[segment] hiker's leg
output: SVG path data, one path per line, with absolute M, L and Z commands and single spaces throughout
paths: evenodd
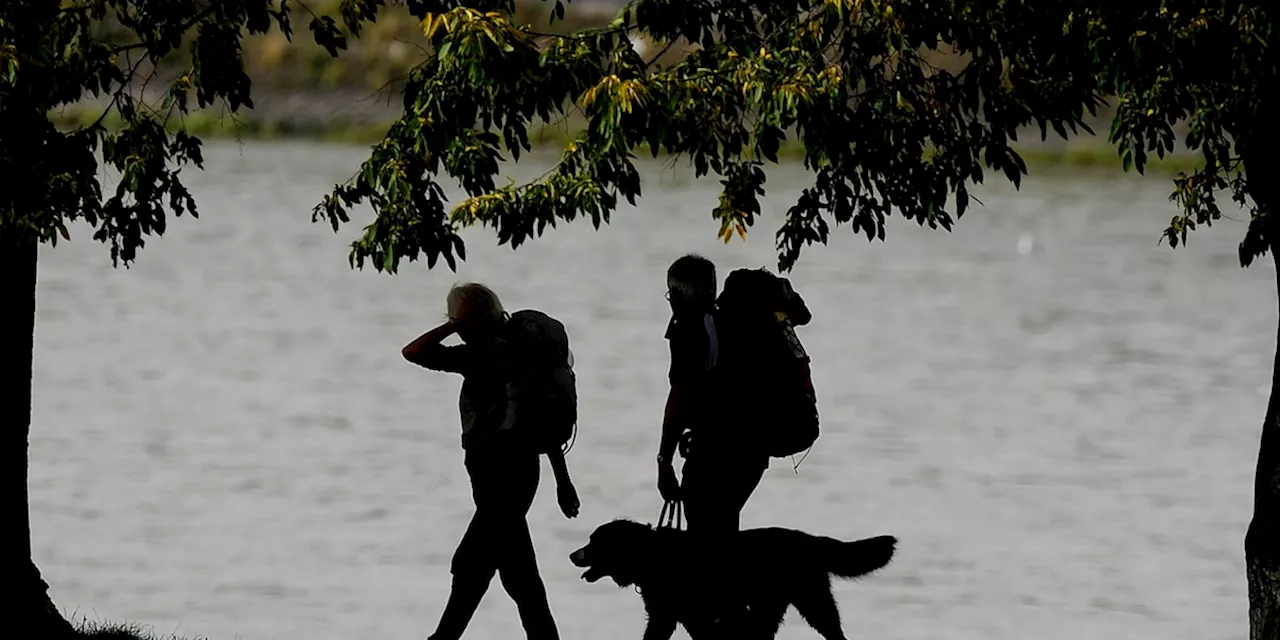
M 743 491 L 739 508 L 739 512 L 744 506 L 754 492 L 759 486 L 768 467 L 768 458 L 761 458 L 748 460 L 748 465 L 744 472 L 745 474 L 743 484 L 739 486 Z
M 742 556 L 738 548 L 739 538 L 737 534 L 741 529 L 741 513 L 746 503 L 759 484 L 767 466 L 767 459 L 760 460 L 741 458 L 723 466 L 721 478 L 725 479 L 723 525 L 727 539 L 720 550 L 721 568 L 724 573 L 725 606 L 727 607 L 722 626 L 727 634 L 734 638 L 752 634 L 758 630 L 749 628 L 753 621 L 744 604 L 746 600 L 739 587 L 745 583 L 736 559 Z
M 524 519 L 510 520 L 504 528 L 504 543 L 503 558 L 500 562 L 499 576 L 505 589 L 515 602 L 527 637 L 531 640 L 557 640 L 559 635 L 549 604 L 545 586 L 540 576 L 527 523 Z
M 431 640 L 456 640 L 460 638 L 479 605 L 497 569 L 497 560 L 492 550 L 493 531 L 497 522 L 478 509 L 453 556 L 451 565 L 452 583 L 449 597 L 435 633 L 430 636 Z
M 716 518 L 714 512 L 717 508 L 717 491 L 714 485 L 716 472 L 705 459 L 697 458 L 685 462 L 681 470 L 680 494 L 682 511 L 686 527 L 691 532 L 700 525 Z
M 686 462 L 683 469 L 682 493 L 688 525 L 689 543 L 692 547 L 692 557 L 700 559 L 700 566 L 695 568 L 695 576 L 701 583 L 700 592 L 706 595 L 705 605 L 711 618 L 724 620 L 732 617 L 736 602 L 735 593 L 728 583 L 733 570 L 733 542 L 736 537 L 736 517 L 729 489 L 732 483 L 726 482 L 728 469 L 715 458 L 703 457 Z M 717 637 L 729 637 L 725 624 L 716 624 Z
M 761 460 L 753 458 L 746 458 L 725 466 L 725 508 L 731 512 L 732 526 L 735 532 L 740 530 L 741 513 L 749 499 L 760 483 L 767 468 L 767 459 Z
M 527 514 L 536 493 L 540 477 L 540 457 L 532 452 L 514 450 L 503 453 L 503 493 L 500 530 L 502 537 L 495 551 L 500 579 L 509 596 L 515 601 L 527 637 L 531 640 L 559 640 L 558 632 L 549 605 L 545 587 L 538 570 L 535 552 L 527 519 Z
M 468 450 L 466 456 L 466 466 L 471 483 L 476 509 L 467 529 L 453 556 L 451 564 L 452 583 L 449 597 L 435 633 L 430 636 L 430 640 L 456 640 L 460 638 L 479 605 L 497 569 L 497 559 L 493 551 L 498 523 L 493 495 L 495 487 L 492 476 L 493 462 L 486 451 Z
M 715 583 L 714 568 L 707 555 L 715 548 L 715 495 L 709 484 L 712 479 L 708 469 L 703 460 L 693 459 L 685 462 L 682 468 L 680 493 L 683 513 L 687 529 L 687 543 L 690 547 L 689 559 L 698 564 L 691 567 L 693 571 L 692 579 L 703 582 L 704 587 L 697 592 L 708 593 Z

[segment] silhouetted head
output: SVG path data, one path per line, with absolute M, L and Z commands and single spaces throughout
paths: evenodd
M 491 289 L 479 283 L 467 283 L 454 286 L 447 295 L 447 311 L 449 319 L 457 328 L 459 337 L 467 343 L 476 344 L 493 341 L 506 318 L 506 314 L 498 297 Z
M 717 277 L 715 265 L 706 258 L 690 253 L 674 261 L 668 269 L 667 277 L 668 297 L 673 313 L 678 315 L 691 312 L 705 312 L 711 310 L 715 303 L 717 292 Z
M 616 520 L 600 526 L 592 533 L 586 545 L 570 554 L 569 558 L 575 566 L 587 569 L 580 577 L 589 582 L 595 582 L 604 577 L 610 577 L 620 588 L 635 584 L 647 569 L 649 550 L 655 530 L 648 525 L 626 520 Z

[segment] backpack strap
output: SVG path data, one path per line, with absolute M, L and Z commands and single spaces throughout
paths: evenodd
M 707 352 L 706 368 L 709 372 L 715 368 L 719 360 L 719 337 L 714 315 L 710 313 L 703 315 L 703 322 L 707 335 Z

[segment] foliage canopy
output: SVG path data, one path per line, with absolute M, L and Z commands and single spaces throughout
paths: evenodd
M 970 208 L 970 187 L 992 172 L 1018 184 L 1027 167 L 1012 146 L 1028 125 L 1063 136 L 1086 127 L 1085 120 L 1108 96 L 1119 108 L 1110 133 L 1128 167 L 1142 169 L 1150 155 L 1172 150 L 1176 123 L 1190 124 L 1185 144 L 1203 151 L 1205 169 L 1177 179 L 1173 197 L 1181 209 L 1165 232 L 1171 244 L 1185 242 L 1187 232 L 1221 217 L 1214 192 L 1226 191 L 1250 207 L 1243 165 L 1249 139 L 1274 136 L 1262 116 L 1272 100 L 1264 90 L 1276 77 L 1272 19 L 1264 2 L 1145 0 L 1121 3 L 1034 0 L 636 0 L 606 26 L 558 36 L 515 21 L 511 0 L 406 0 L 431 46 L 407 81 L 402 115 L 351 181 L 336 186 L 312 214 L 339 229 L 359 203 L 371 205 L 377 216 L 351 248 L 351 262 L 394 272 L 405 258 L 449 263 L 466 256 L 458 230 L 477 223 L 494 229 L 500 242 L 517 246 L 556 225 L 583 217 L 605 224 L 621 198 L 633 203 L 642 191 L 635 153 L 670 154 L 689 160 L 696 175 L 716 174 L 724 188 L 712 215 L 723 238 L 746 234 L 758 217 L 769 166 L 786 140 L 800 145 L 813 178 L 776 232 L 780 266 L 790 269 L 806 246 L 826 241 L 836 225 L 882 240 L 889 213 L 945 230 Z M 233 111 L 253 104 L 240 50 L 243 35 L 276 29 L 291 36 L 298 0 L 9 0 L 0 11 L 0 169 L 12 183 L 42 188 L 6 189 L 0 199 L 0 224 L 36 232 L 46 242 L 68 237 L 68 222 L 86 220 L 117 261 L 131 262 L 147 236 L 164 232 L 167 214 L 197 213 L 179 175 L 185 164 L 201 164 L 200 141 L 169 125 L 193 108 L 219 103 Z M 528 184 L 496 185 L 500 162 L 530 149 L 530 127 L 572 115 L 585 116 L 586 127 L 544 177 Z M 336 56 L 380 14 L 387 0 L 341 0 L 336 16 L 309 14 L 310 36 Z M 107 96 L 123 127 L 110 131 L 99 122 L 67 132 L 53 127 L 49 113 L 88 96 Z M 136 98 L 137 87 L 155 80 L 160 59 L 187 45 L 187 66 L 173 76 L 159 105 Z M 1268 247 L 1262 213 L 1254 206 L 1254 221 L 1240 249 L 1245 264 Z M 632 46 L 641 37 L 664 52 L 677 44 L 693 52 L 666 64 Z M 109 16 L 126 32 L 106 41 L 92 27 Z M 469 197 L 455 206 L 445 201 L 444 181 L 456 181 Z M 118 184 L 103 190 L 102 164 L 120 173 Z
M 789 269 L 806 245 L 827 241 L 832 225 L 846 224 L 870 238 L 884 238 L 885 218 L 894 210 L 919 224 L 947 228 L 970 206 L 969 186 L 993 169 L 1017 183 L 1027 168 L 1012 146 L 1019 129 L 1032 123 L 1064 133 L 1084 125 L 1083 116 L 1100 102 L 1087 66 L 1057 52 L 1084 46 L 1082 33 L 1063 30 L 1062 13 L 996 2 L 889 2 L 874 0 L 696 2 L 649 0 L 628 6 L 609 26 L 551 38 L 509 20 L 504 2 L 409 3 L 422 19 L 434 52 L 413 75 L 404 96 L 405 112 L 352 181 L 338 186 L 314 213 L 338 227 L 354 204 L 367 201 L 379 215 L 353 247 L 352 262 L 394 272 L 401 259 L 425 255 L 429 264 L 463 255 L 458 228 L 477 223 L 495 228 L 499 241 L 516 246 L 561 222 L 588 216 L 596 226 L 607 221 L 622 197 L 633 204 L 642 190 L 633 155 L 642 150 L 688 158 L 697 176 L 716 173 L 724 187 L 714 212 L 722 238 L 745 234 L 759 216 L 767 169 L 786 138 L 796 138 L 816 179 L 789 211 L 777 237 L 781 266 Z M 516 157 L 528 147 L 530 125 L 581 111 L 588 124 L 546 176 L 529 184 L 498 186 L 495 182 L 504 148 Z M 697 45 L 691 54 L 666 66 L 642 57 L 631 42 L 640 35 L 664 48 L 681 41 Z M 963 71 L 949 72 L 930 61 L 942 47 L 968 55 Z M 439 186 L 442 179 L 455 179 L 470 197 L 450 210 Z

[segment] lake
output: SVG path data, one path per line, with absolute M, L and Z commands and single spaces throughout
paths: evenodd
M 717 241 L 715 180 L 693 181 L 684 165 L 643 164 L 646 196 L 599 231 L 575 222 L 513 252 L 482 229 L 467 232 L 469 258 L 457 274 L 412 263 L 394 277 L 349 269 L 346 250 L 369 214 L 339 232 L 309 221 L 311 207 L 365 158 L 364 149 L 299 143 L 220 143 L 207 148 L 207 172 L 186 172 L 202 218 L 171 221 L 167 237 L 151 240 L 132 269 L 111 270 L 108 251 L 78 227 L 71 242 L 41 251 L 30 483 L 35 554 L 59 605 L 95 619 L 144 623 L 159 633 L 241 640 L 424 638 L 433 630 L 449 587 L 448 563 L 473 509 L 458 443 L 457 378 L 416 369 L 400 358 L 399 347 L 443 319 L 445 291 L 460 279 L 491 283 L 510 309 L 538 307 L 564 320 L 572 335 L 582 400 L 580 436 L 569 460 L 584 503 L 580 518 L 566 521 L 557 510 L 548 467 L 530 519 L 551 602 L 566 640 L 640 637 L 645 617 L 635 592 L 583 582 L 567 558 L 595 526 L 618 516 L 654 522 L 660 509 L 653 464 L 665 394 L 665 267 L 682 252 L 703 252 L 722 268 L 775 265 L 772 232 L 809 178 L 799 164 L 772 168 L 763 219 L 748 243 Z M 744 526 L 781 525 L 848 539 L 888 533 L 900 538 L 894 564 L 861 582 L 835 584 L 850 638 L 1017 640 L 1226 639 L 1248 632 L 1242 541 L 1252 507 L 1253 468 L 1270 379 L 1277 315 L 1272 267 L 1239 268 L 1236 255 L 1245 215 L 1193 235 L 1190 246 L 1173 251 L 1156 242 L 1174 211 L 1167 178 L 1051 173 L 1014 188 L 994 183 L 974 190 L 982 200 L 950 234 L 891 217 L 884 244 L 840 230 L 829 247 L 810 248 L 791 277 L 816 316 L 799 334 L 812 354 L 824 425 L 818 444 L 799 469 L 776 459 L 743 515 Z M 514 607 L 495 580 L 467 638 L 523 638 Z M 817 637 L 791 612 L 780 638 Z M 540 175 L 545 156 L 512 170 L 516 178 Z

